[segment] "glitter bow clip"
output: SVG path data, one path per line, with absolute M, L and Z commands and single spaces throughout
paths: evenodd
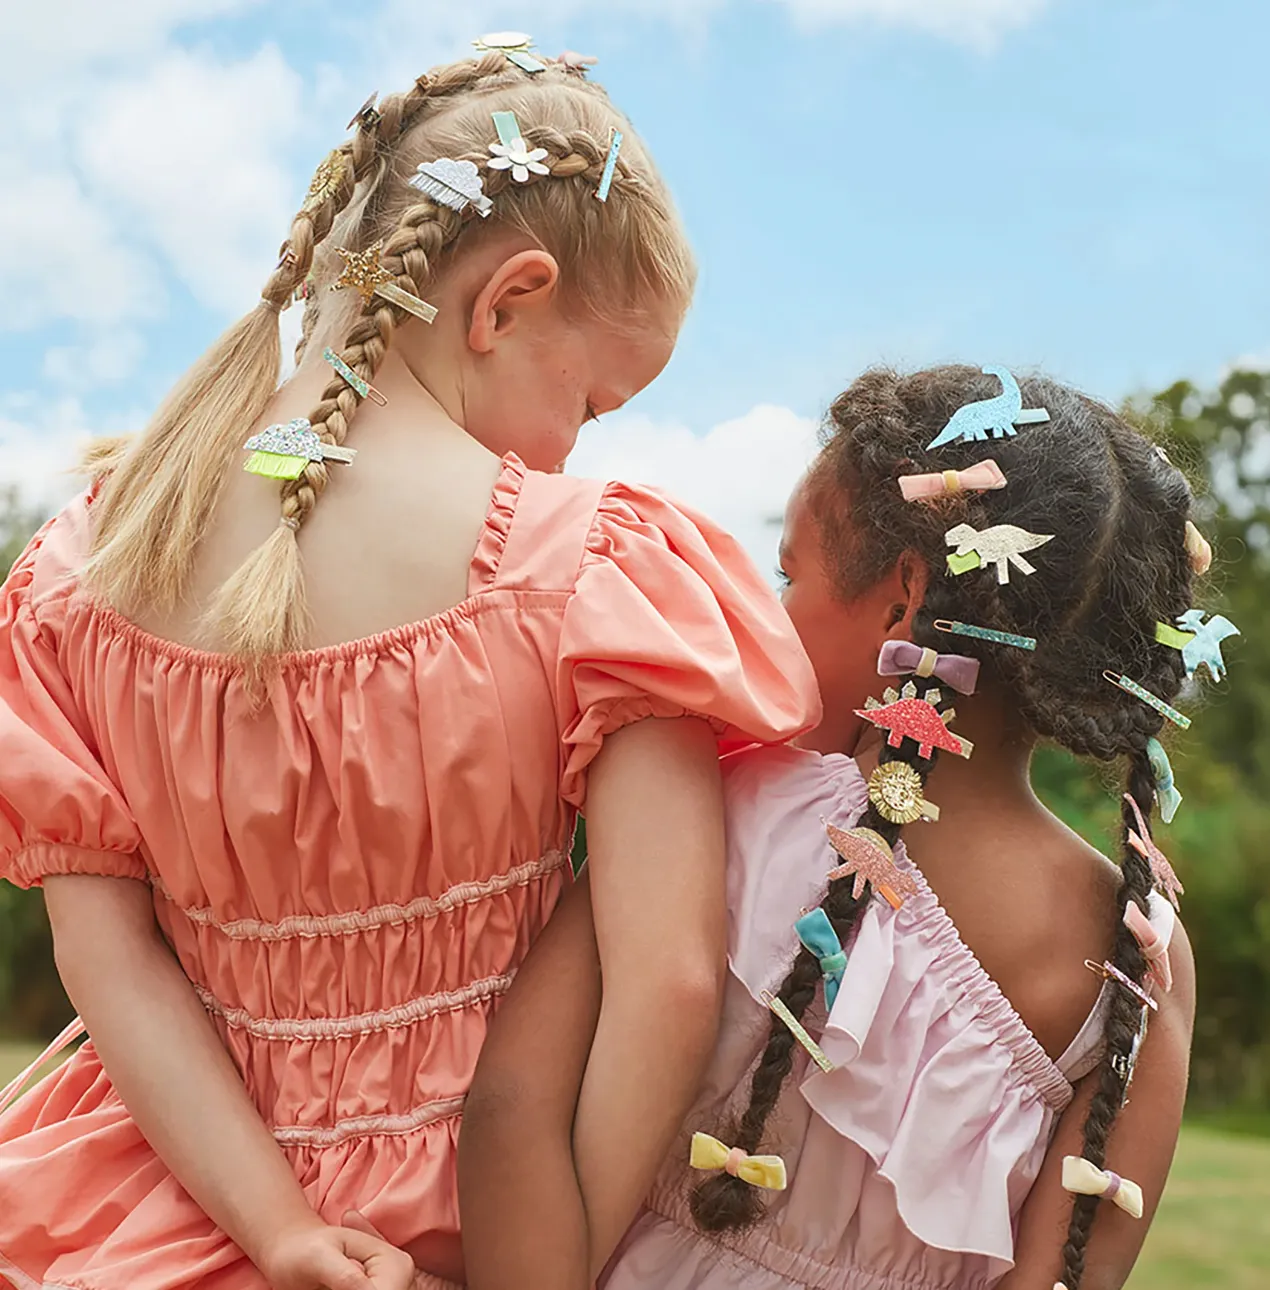
M 786 1169 L 781 1157 L 773 1155 L 751 1156 L 739 1148 L 729 1148 L 710 1135 L 696 1131 L 692 1136 L 690 1154 L 690 1167 L 701 1170 L 723 1170 L 752 1186 L 769 1190 L 784 1190 L 787 1185 Z
M 912 674 L 922 678 L 935 677 L 963 695 L 971 695 L 975 692 L 980 669 L 979 661 L 970 657 L 939 653 L 907 641 L 893 640 L 884 643 L 880 651 L 877 668 L 879 676 L 894 676 Z
M 999 585 L 1009 584 L 1011 565 L 1025 575 L 1035 574 L 1035 569 L 1022 555 L 1052 541 L 1054 535 L 1036 535 L 1014 525 L 996 525 L 980 531 L 965 523 L 954 526 L 945 535 L 946 544 L 957 549 L 947 557 L 948 569 L 957 576 L 978 568 L 996 565 Z
M 949 470 L 904 476 L 899 479 L 899 486 L 904 499 L 909 502 L 964 492 L 977 492 L 998 490 L 1007 486 L 1007 479 L 995 460 L 987 459 L 963 470 Z
M 1015 436 L 1015 426 L 1050 421 L 1050 416 L 1046 408 L 1024 409 L 1021 391 L 1013 375 L 1004 367 L 983 367 L 983 374 L 996 376 L 1002 384 L 1002 394 L 990 399 L 973 402 L 958 409 L 938 436 L 927 447 L 929 451 L 953 442 L 986 440 L 990 431 L 994 437 Z
M 797 936 L 804 947 L 818 959 L 823 976 L 826 1008 L 832 1011 L 845 971 L 847 956 L 829 919 L 822 908 L 815 908 L 798 919 L 794 925 Z
M 1112 1172 L 1100 1169 L 1082 1157 L 1068 1156 L 1063 1158 L 1062 1183 L 1064 1189 L 1075 1194 L 1097 1196 L 1111 1201 L 1135 1219 L 1141 1219 L 1144 1211 L 1143 1193 L 1139 1185 Z

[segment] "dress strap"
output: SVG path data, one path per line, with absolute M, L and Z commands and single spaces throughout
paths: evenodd
M 500 588 L 535 590 L 573 591 L 606 486 L 602 481 L 528 471 L 524 475 L 515 512 L 514 523 L 510 525 L 493 585 Z
M 32 1075 L 46 1062 L 57 1056 L 79 1037 L 86 1033 L 86 1028 L 78 1015 L 49 1046 L 14 1079 L 0 1091 L 0 1115 L 4 1112 L 17 1098 Z

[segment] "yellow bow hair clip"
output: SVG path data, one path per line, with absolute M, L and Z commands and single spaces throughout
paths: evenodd
M 739 1148 L 729 1148 L 709 1134 L 695 1132 L 691 1141 L 690 1164 L 692 1168 L 702 1170 L 723 1170 L 753 1186 L 774 1191 L 784 1190 L 788 1186 L 785 1165 L 780 1156 L 770 1155 L 751 1156 Z
M 1077 1194 L 1096 1196 L 1111 1201 L 1135 1219 L 1141 1219 L 1144 1211 L 1144 1201 L 1141 1187 L 1136 1183 L 1113 1172 L 1100 1169 L 1082 1157 L 1064 1156 L 1062 1170 L 1062 1184 L 1065 1190 Z

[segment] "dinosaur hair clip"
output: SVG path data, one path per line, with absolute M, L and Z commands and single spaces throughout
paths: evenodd
M 996 525 L 980 531 L 968 524 L 960 524 L 947 531 L 944 541 L 957 549 L 948 556 L 948 566 L 953 575 L 960 575 L 977 568 L 996 565 L 999 585 L 1009 584 L 1011 565 L 1025 575 L 1035 574 L 1035 568 L 1023 557 L 1023 553 L 1039 548 L 1052 540 L 1054 535 L 1036 535 L 1014 525 Z
M 827 875 L 830 882 L 846 877 L 854 877 L 852 896 L 856 901 L 862 897 L 866 882 L 894 908 L 899 910 L 905 898 L 916 894 L 917 886 L 911 875 L 900 870 L 895 864 L 893 850 L 883 837 L 874 830 L 861 827 L 844 830 L 826 823 L 826 833 L 831 846 L 842 862 Z
M 892 748 L 900 748 L 904 738 L 909 738 L 919 745 L 918 756 L 924 760 L 929 760 L 937 748 L 969 759 L 974 745 L 967 739 L 954 735 L 947 727 L 956 714 L 951 708 L 941 714 L 936 707 L 943 699 L 939 689 L 929 689 L 924 697 L 919 698 L 915 684 L 909 682 L 899 691 L 889 687 L 883 694 L 883 704 L 870 697 L 865 708 L 854 713 L 877 727 L 889 732 L 887 742 Z
M 983 367 L 983 374 L 997 376 L 1004 390 L 996 397 L 967 404 L 957 410 L 939 435 L 926 446 L 928 451 L 959 441 L 969 442 L 987 440 L 989 432 L 996 438 L 1016 435 L 1016 426 L 1050 421 L 1049 413 L 1045 408 L 1024 409 L 1021 391 L 1013 375 L 1003 367 Z
M 1181 908 L 1177 897 L 1186 893 L 1170 862 L 1152 838 L 1149 829 L 1136 800 L 1127 792 L 1123 798 L 1130 806 L 1138 826 L 1138 830 L 1128 829 L 1127 841 L 1149 864 L 1156 888 L 1169 899 L 1176 910 Z
M 1181 651 L 1188 678 L 1192 680 L 1200 667 L 1206 667 L 1214 682 L 1224 679 L 1226 669 L 1221 650 L 1222 641 L 1241 634 L 1232 621 L 1217 613 L 1204 623 L 1205 610 L 1191 609 L 1177 619 L 1180 630 L 1162 622 L 1156 622 L 1155 639 L 1160 643 Z

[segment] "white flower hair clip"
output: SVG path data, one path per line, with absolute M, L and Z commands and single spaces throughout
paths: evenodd
M 544 176 L 551 174 L 549 168 L 542 163 L 549 154 L 545 148 L 530 149 L 522 135 L 514 112 L 494 112 L 493 117 L 500 142 L 489 144 L 489 150 L 493 156 L 486 162 L 487 168 L 494 170 L 510 170 L 514 181 L 522 184 L 528 182 L 531 173 Z
M 461 213 L 470 205 L 483 217 L 488 217 L 492 209 L 492 202 L 484 193 L 482 180 L 477 166 L 471 161 L 441 158 L 418 165 L 416 174 L 406 181 L 434 201 Z

